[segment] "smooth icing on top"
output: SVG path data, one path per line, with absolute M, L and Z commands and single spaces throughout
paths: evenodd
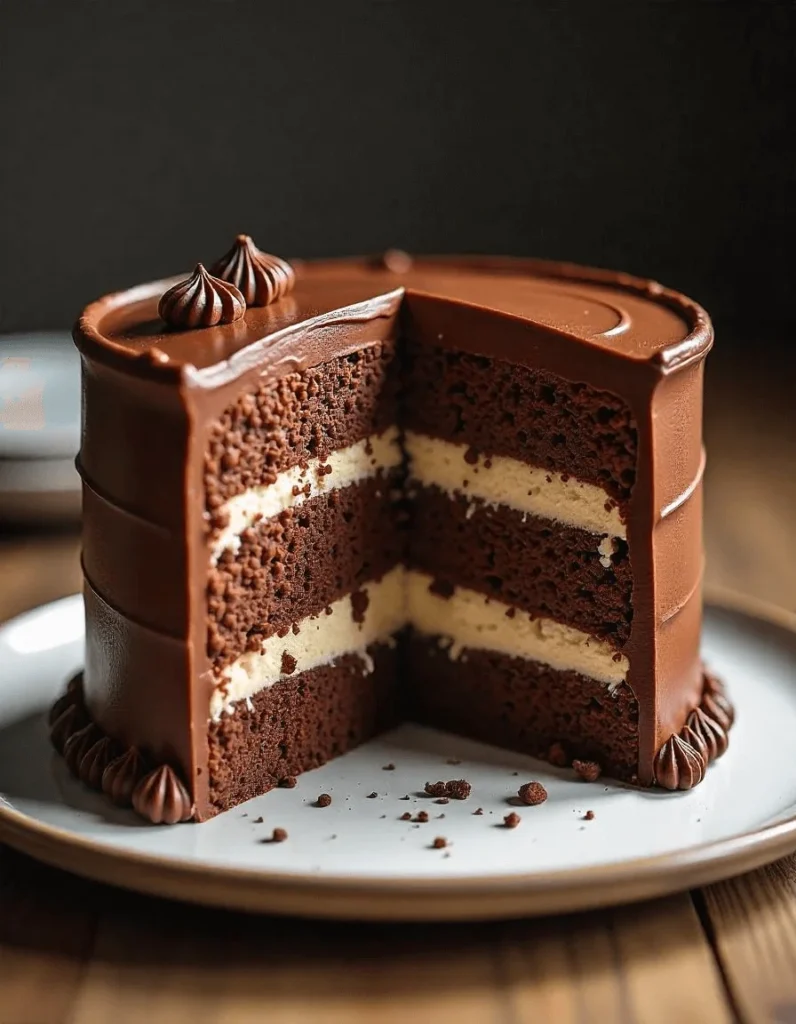
M 654 364 L 664 373 L 705 354 L 713 338 L 705 311 L 685 297 L 646 280 L 568 265 L 531 260 L 483 257 L 417 258 L 404 260 L 340 260 L 297 264 L 294 291 L 269 305 L 249 309 L 238 321 L 197 331 L 168 329 L 158 316 L 158 300 L 174 282 L 168 279 L 110 295 L 87 308 L 74 331 L 78 345 L 98 359 L 114 361 L 132 372 L 173 377 L 187 370 L 195 385 L 214 386 L 246 370 L 276 344 L 283 365 L 288 355 L 296 367 L 312 365 L 329 357 L 312 345 L 312 332 L 395 315 L 402 302 L 412 311 L 413 304 L 490 311 L 513 321 L 580 341 L 585 347 L 607 352 L 630 361 Z M 516 362 L 524 363 L 522 343 L 510 354 Z M 484 337 L 484 355 L 490 354 L 489 339 Z

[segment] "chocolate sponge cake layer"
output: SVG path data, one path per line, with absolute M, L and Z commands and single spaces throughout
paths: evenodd
M 628 685 L 612 691 L 589 677 L 488 650 L 466 649 L 452 658 L 443 638 L 413 635 L 407 645 L 408 710 L 413 720 L 547 760 L 552 745 L 562 744 L 568 760 L 579 758 L 597 761 L 607 774 L 628 781 L 636 774 L 638 751 L 638 704 Z
M 380 475 L 309 500 L 243 531 L 237 550 L 226 549 L 208 573 L 208 654 L 216 671 L 225 667 L 246 650 L 256 649 L 269 636 L 319 612 L 348 593 L 356 592 L 365 582 L 379 579 L 403 559 L 404 546 L 403 511 L 396 495 L 400 495 L 400 473 Z
M 277 473 L 308 459 L 325 458 L 329 453 L 392 427 L 397 422 L 398 366 L 394 341 L 384 341 L 309 369 L 261 384 L 254 392 L 244 394 L 213 423 L 204 458 L 204 482 L 206 506 L 212 517 L 226 500 L 253 487 L 272 483 Z
M 558 621 L 606 640 L 621 648 L 629 637 L 632 618 L 632 573 L 626 540 L 617 538 L 600 548 L 601 539 L 586 531 L 537 517 L 500 505 L 494 507 L 460 495 L 450 496 L 436 487 L 415 487 L 410 507 L 408 564 L 450 584 L 468 587 L 511 606 Z
M 281 780 L 302 773 L 344 753 L 373 736 L 399 723 L 402 717 L 398 679 L 398 647 L 378 644 L 369 647 L 366 660 L 358 654 L 348 654 L 331 663 L 284 679 L 255 695 L 249 703 L 240 702 L 232 713 L 209 725 L 210 814 L 215 814 L 272 788 Z
M 622 503 L 629 499 L 635 478 L 637 429 L 629 407 L 620 397 L 582 383 L 573 383 L 545 371 L 423 343 L 410 338 L 405 348 L 405 429 L 473 447 L 476 452 L 506 455 L 552 471 L 566 473 L 605 489 L 611 498 Z

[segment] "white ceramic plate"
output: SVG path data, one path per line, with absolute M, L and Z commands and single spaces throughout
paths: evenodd
M 155 828 L 118 809 L 70 778 L 48 743 L 44 713 L 69 676 L 81 666 L 83 626 L 81 598 L 71 597 L 20 617 L 0 630 L 0 839 L 42 860 L 100 880 L 161 895 L 250 910 L 381 919 L 446 919 L 528 915 L 622 902 L 694 886 L 752 868 L 796 849 L 796 776 L 791 749 L 796 728 L 796 636 L 785 621 L 775 624 L 725 607 L 706 611 L 704 657 L 725 679 L 739 713 L 727 755 L 711 767 L 704 784 L 685 794 L 630 790 L 604 780 L 591 785 L 527 758 L 413 726 L 404 727 L 300 778 L 295 790 L 275 790 L 205 824 Z M 426 780 L 465 778 L 473 784 L 470 800 L 440 806 L 421 793 Z M 549 800 L 539 807 L 513 807 L 509 802 L 519 783 L 540 779 L 548 789 Z M 431 820 L 423 825 L 399 820 L 403 812 L 427 811 Z M 514 809 L 522 816 L 518 829 L 503 828 L 503 816 Z M 266 841 L 275 826 L 287 829 L 289 840 L 279 844 Z M 334 798 L 329 808 L 312 806 L 324 791 Z M 431 848 L 437 835 L 450 842 L 444 851 Z

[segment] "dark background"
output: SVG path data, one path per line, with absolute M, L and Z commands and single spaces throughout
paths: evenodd
M 466 251 L 541 255 L 625 269 L 683 289 L 705 304 L 727 335 L 785 346 L 792 315 L 796 216 L 794 146 L 796 8 L 791 3 L 561 2 L 374 0 L 96 0 L 0 0 L 0 331 L 69 325 L 82 304 L 108 290 L 190 268 L 221 255 L 237 231 L 251 232 L 262 247 L 284 256 L 338 255 L 398 246 L 419 252 Z

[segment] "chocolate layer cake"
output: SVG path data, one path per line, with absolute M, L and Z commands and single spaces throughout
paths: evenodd
M 733 713 L 720 685 L 700 665 L 703 360 L 713 339 L 709 319 L 693 302 L 646 280 L 539 261 L 481 258 L 348 260 L 290 266 L 241 237 L 212 270 L 111 295 L 87 308 L 74 331 L 84 372 L 84 425 L 79 467 L 84 485 L 85 671 L 53 710 L 53 740 L 76 775 L 154 821 L 204 820 L 337 755 L 407 718 L 556 761 L 591 759 L 608 775 L 641 785 L 687 790 L 725 748 Z

